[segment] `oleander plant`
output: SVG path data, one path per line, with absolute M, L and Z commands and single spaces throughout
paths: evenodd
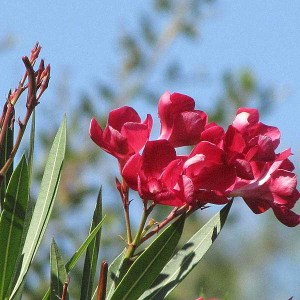
M 124 213 L 125 248 L 111 263 L 99 260 L 102 226 L 109 232 L 109 225 L 102 210 L 102 186 L 99 191 L 89 233 L 85 240 L 68 261 L 64 261 L 60 249 L 53 238 L 50 248 L 50 282 L 43 299 L 68 299 L 72 284 L 72 271 L 80 259 L 85 256 L 81 276 L 80 299 L 115 300 L 123 299 L 134 300 L 164 299 L 178 286 L 200 261 L 215 241 L 225 224 L 232 205 L 242 199 L 253 213 L 260 214 L 270 209 L 279 222 L 292 228 L 300 223 L 300 216 L 292 210 L 300 196 L 293 164 L 290 160 L 291 148 L 278 153 L 277 148 L 280 143 L 280 132 L 278 128 L 261 123 L 257 108 L 240 107 L 227 129 L 209 120 L 209 116 L 203 111 L 196 109 L 194 99 L 184 94 L 165 92 L 158 101 L 157 107 L 160 124 L 160 133 L 152 133 L 153 119 L 149 113 L 143 121 L 134 108 L 125 105 L 109 112 L 105 128 L 101 127 L 95 117 L 91 116 L 89 135 L 94 143 L 117 160 L 119 176 L 113 183 L 121 199 L 116 205 L 121 205 Z M 35 70 L 35 65 L 42 47 L 37 43 L 29 55 L 22 58 L 25 68 L 25 73 L 16 89 L 10 91 L 4 104 L 0 124 L 0 181 L 1 187 L 0 200 L 0 299 L 21 299 L 27 274 L 40 245 L 50 218 L 59 185 L 66 150 L 67 118 L 63 119 L 52 144 L 39 188 L 37 199 L 32 199 L 31 192 L 35 139 L 35 113 L 50 80 L 50 66 L 41 61 Z M 213 206 L 220 207 L 220 211 L 200 228 L 186 241 L 181 240 L 186 220 L 197 211 L 208 209 Z M 16 155 L 29 123 L 29 149 L 16 162 Z M 15 107 L 23 93 L 27 93 L 26 105 L 24 118 L 15 115 Z M 141 212 L 130 210 L 132 197 L 138 198 L 142 205 Z M 164 206 L 170 208 L 168 213 L 160 219 L 154 219 L 153 214 Z M 133 226 L 132 216 L 140 221 L 138 226 Z M 111 236 L 112 245 L 115 239 Z

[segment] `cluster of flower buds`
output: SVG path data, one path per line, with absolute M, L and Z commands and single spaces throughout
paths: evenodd
M 23 77 L 20 81 L 19 86 L 12 91 L 9 92 L 7 103 L 8 103 L 14 106 L 22 93 L 28 88 L 26 108 L 31 110 L 34 109 L 43 93 L 47 89 L 50 78 L 50 65 L 45 66 L 43 58 L 40 62 L 38 69 L 35 72 L 34 66 L 37 59 L 41 50 L 41 46 L 37 43 L 31 51 L 30 57 L 24 56 L 22 58 L 26 71 Z M 26 78 L 28 81 L 26 84 Z
M 22 121 L 18 118 L 19 131 L 16 139 L 10 153 L 5 153 L 6 158 L 3 156 L 3 160 L 4 165 L 0 165 L 0 184 L 12 163 L 14 157 L 18 149 L 28 122 L 35 108 L 39 103 L 40 98 L 47 88 L 50 78 L 50 65 L 45 66 L 43 58 L 41 61 L 37 70 L 34 70 L 34 66 L 42 47 L 37 43 L 36 43 L 29 57 L 25 56 L 22 57 L 26 70 L 17 87 L 13 91 L 9 91 L 7 99 L 4 105 L 2 114 L 0 118 L 0 153 L 2 151 L 7 152 L 5 148 L 5 139 L 7 132 L 13 128 L 15 117 L 15 106 L 23 92 L 27 90 L 26 113 Z
M 152 124 L 152 118 L 149 114 L 143 122 L 135 110 L 127 106 L 111 111 L 106 126 L 104 131 L 93 117 L 90 126 L 90 135 L 93 141 L 104 150 L 118 159 L 121 175 L 131 189 L 136 190 L 144 201 L 153 201 L 154 203 L 179 207 L 187 204 L 193 207 L 203 207 L 209 203 L 216 204 L 225 204 L 233 197 L 242 197 L 246 203 L 254 213 L 259 214 L 271 208 L 279 221 L 288 226 L 297 226 L 300 222 L 300 216 L 291 210 L 300 196 L 297 187 L 297 178 L 293 172 L 294 167 L 289 158 L 291 154 L 290 148 L 277 154 L 276 149 L 280 142 L 280 132 L 278 128 L 266 125 L 259 121 L 259 114 L 256 109 L 244 108 L 238 109 L 235 119 L 226 131 L 216 123 L 209 123 L 206 113 L 195 109 L 195 101 L 187 95 L 167 92 L 161 96 L 158 105 L 158 113 L 161 124 L 160 136 L 155 140 L 149 140 Z M 194 146 L 188 155 L 180 155 L 176 154 L 176 147 Z

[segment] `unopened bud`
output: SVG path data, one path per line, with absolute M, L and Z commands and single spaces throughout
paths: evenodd
M 37 71 L 36 77 L 36 81 L 38 85 L 40 82 L 41 77 L 44 70 L 45 70 L 44 61 L 43 59 L 42 59 L 39 65 L 39 67 Z
M 49 82 L 50 78 L 50 65 L 47 65 L 47 66 L 44 70 L 41 75 L 41 83 L 39 95 L 37 96 L 37 100 L 39 100 L 39 99 L 44 92 L 48 87 Z
M 32 64 L 30 62 L 27 56 L 24 56 L 22 59 L 26 68 L 28 79 L 28 90 L 26 107 L 29 108 L 34 108 L 36 104 L 37 100 L 36 99 L 36 85 L 35 76 Z
M 38 42 L 37 42 L 32 50 L 31 49 L 30 62 L 31 64 L 35 64 L 34 63 L 38 57 L 41 50 L 41 47 Z

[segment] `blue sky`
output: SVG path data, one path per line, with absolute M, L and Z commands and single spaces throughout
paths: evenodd
M 208 81 L 210 85 L 195 89 L 192 85 L 177 91 L 187 93 L 197 99 L 202 99 L 196 106 L 201 110 L 201 105 L 208 106 L 221 91 L 219 82 L 223 71 L 228 69 L 239 70 L 242 66 L 250 67 L 262 83 L 275 86 L 278 97 L 272 113 L 263 117 L 265 123 L 279 127 L 282 133 L 281 149 L 292 147 L 294 155 L 293 161 L 299 171 L 300 159 L 299 118 L 300 104 L 300 1 L 293 0 L 287 1 L 270 0 L 266 1 L 233 1 L 218 1 L 203 23 L 200 39 L 192 45 L 188 43 L 185 49 L 179 48 L 175 42 L 171 49 L 175 54 L 181 51 L 188 53 L 183 59 L 185 65 L 199 64 L 209 72 Z M 119 1 L 42 1 L 9 1 L 1 6 L 0 17 L 0 39 L 9 33 L 13 35 L 16 41 L 15 47 L 8 51 L 1 53 L 0 60 L 1 77 L 0 82 L 0 96 L 4 98 L 9 88 L 15 86 L 23 71 L 21 56 L 28 53 L 37 40 L 43 47 L 41 57 L 45 57 L 52 67 L 51 84 L 43 99 L 49 101 L 56 95 L 53 91 L 62 75 L 62 70 L 70 72 L 70 94 L 76 100 L 80 91 L 94 90 L 95 82 L 100 78 L 110 78 L 118 63 L 116 41 L 124 27 L 133 28 L 135 18 L 148 8 L 149 2 L 143 1 L 122 1 L 122 7 Z M 300 279 L 299 270 L 294 270 L 291 263 L 284 262 L 279 265 L 292 271 L 285 270 L 286 277 L 290 278 L 291 286 L 289 286 L 290 295 L 285 294 L 287 288 L 276 299 L 284 299 L 300 291 L 295 285 Z M 280 234 L 287 235 L 289 229 L 283 228 Z M 270 267 L 263 272 L 279 272 Z M 289 256 L 300 261 L 299 255 L 293 254 Z M 163 93 L 168 87 L 157 93 Z M 291 249 L 287 245 L 287 251 Z
M 210 87 L 203 86 L 203 93 L 190 87 L 185 92 L 202 101 L 211 102 L 216 93 L 221 73 L 227 69 L 237 70 L 243 66 L 252 68 L 258 79 L 265 84 L 277 87 L 279 101 L 271 115 L 265 117 L 264 122 L 280 127 L 282 134 L 282 147 L 292 146 L 295 154 L 299 153 L 300 143 L 297 138 L 299 126 L 297 114 L 300 110 L 300 89 L 299 85 L 300 71 L 299 54 L 300 50 L 300 1 L 274 1 L 218 1 L 213 10 L 201 27 L 201 37 L 197 44 L 187 46 L 188 56 L 183 60 L 188 65 L 197 63 L 209 72 Z M 88 5 L 82 2 L 43 1 L 11 1 L 2 6 L 0 14 L 0 37 L 8 33 L 12 34 L 16 40 L 16 45 L 12 50 L 2 53 L 0 60 L 2 75 L 0 81 L 0 96 L 5 96 L 9 87 L 14 86 L 23 68 L 18 59 L 30 49 L 37 40 L 43 46 L 42 55 L 52 66 L 52 84 L 55 85 L 61 75 L 62 69 L 67 69 L 71 75 L 71 95 L 77 95 L 79 91 L 91 90 L 95 81 L 101 77 L 105 79 L 117 66 L 117 39 L 124 27 L 129 28 L 142 10 L 147 11 L 147 4 L 140 2 L 124 1 L 121 10 L 118 1 L 89 1 Z M 176 49 L 176 42 L 171 50 L 175 53 L 183 49 Z

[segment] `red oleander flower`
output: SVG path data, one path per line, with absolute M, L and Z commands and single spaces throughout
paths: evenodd
M 201 141 L 207 141 L 212 143 L 216 145 L 221 148 L 223 147 L 224 141 L 225 132 L 223 128 L 217 124 L 213 122 L 206 125 L 205 128 L 201 134 Z
M 141 155 L 140 154 L 136 154 L 129 159 L 122 170 L 122 175 L 130 188 L 137 190 L 141 198 L 145 200 L 151 200 L 159 204 L 174 206 L 181 206 L 186 203 L 181 199 L 180 193 L 176 188 L 177 179 L 180 173 L 180 158 L 177 158 L 174 147 L 166 140 L 157 140 L 155 141 L 148 141 Z
M 287 226 L 292 227 L 298 225 L 300 222 L 300 216 L 295 213 L 291 210 L 294 206 L 300 195 L 297 189 L 297 180 L 296 175 L 292 172 L 294 168 L 293 164 L 287 159 L 291 154 L 290 149 L 288 149 L 279 154 L 273 162 L 250 162 L 254 177 L 254 179 L 250 180 L 239 178 L 236 183 L 234 188 L 230 194 L 230 196 L 239 196 L 243 198 L 246 203 L 254 213 L 259 214 L 264 212 L 270 208 L 272 208 L 278 220 Z
M 260 122 L 259 121 L 259 114 L 256 109 L 240 108 L 237 112 L 235 119 L 227 132 L 227 142 L 230 146 L 229 149 L 243 154 L 246 160 L 265 161 L 272 161 L 275 157 L 275 150 L 280 142 L 280 131 L 275 127 L 266 125 Z
M 296 188 L 297 184 L 296 174 L 292 173 L 294 167 L 288 158 L 291 154 L 290 149 L 286 150 L 279 154 L 275 154 L 275 150 L 280 142 L 280 131 L 275 127 L 269 126 L 259 122 L 259 115 L 257 109 L 240 108 L 233 123 L 227 130 L 224 145 L 229 163 L 235 166 L 237 174 L 237 180 L 234 188 L 230 194 L 232 196 L 241 196 L 254 213 L 262 213 L 270 208 L 272 208 L 277 218 L 283 223 L 288 226 L 297 226 L 300 222 L 300 216 L 291 211 L 299 197 L 299 193 Z
M 234 164 L 236 168 L 238 176 L 245 179 L 254 179 L 250 164 L 250 161 L 261 161 L 263 162 L 272 161 L 276 158 L 275 150 L 279 144 L 280 140 L 280 131 L 275 127 L 269 126 L 259 122 L 259 114 L 256 109 L 240 108 L 237 112 L 236 117 L 232 124 L 228 129 L 224 141 L 224 148 L 227 154 L 227 158 L 229 162 Z
M 226 159 L 225 152 L 217 146 L 207 141 L 204 141 L 197 144 L 183 164 L 182 169 L 182 181 L 179 185 L 184 194 L 185 201 L 191 205 L 196 205 L 209 203 L 220 204 L 228 203 L 228 191 L 231 191 L 236 179 L 236 175 L 234 167 L 227 164 Z
M 112 111 L 109 115 L 106 127 L 103 131 L 96 120 L 92 119 L 90 129 L 90 136 L 97 145 L 118 159 L 122 176 L 130 188 L 137 191 L 144 201 L 150 200 L 162 205 L 179 206 L 187 204 L 197 207 L 210 203 L 217 204 L 224 204 L 228 202 L 229 197 L 241 196 L 253 212 L 257 214 L 262 213 L 271 208 L 279 221 L 288 226 L 297 226 L 300 222 L 300 216 L 291 211 L 300 196 L 297 187 L 297 178 L 293 172 L 294 167 L 288 158 L 291 154 L 290 148 L 278 154 L 276 150 L 280 142 L 280 131 L 275 127 L 266 125 L 259 121 L 259 114 L 256 109 L 244 108 L 238 109 L 235 119 L 225 132 L 223 128 L 215 123 L 207 123 L 207 115 L 203 112 L 195 109 L 195 101 L 190 97 L 182 94 L 165 92 L 159 100 L 158 111 L 161 124 L 160 137 L 154 141 L 148 141 L 152 125 L 152 117 L 148 115 L 143 123 L 135 110 L 126 106 Z M 190 154 L 186 156 L 176 156 L 175 147 L 195 145 Z M 144 147 L 142 154 L 138 152 Z
M 167 92 L 161 96 L 158 105 L 158 113 L 161 123 L 161 129 L 159 139 L 166 139 L 175 147 L 194 145 L 200 141 L 201 133 L 204 129 L 207 122 L 207 115 L 203 111 L 195 110 L 195 101 L 190 97 L 182 94 L 176 93 L 171 94 Z
M 152 117 L 148 114 L 143 123 L 138 114 L 133 108 L 126 106 L 110 111 L 106 127 L 103 131 L 94 117 L 91 121 L 89 133 L 93 141 L 104 150 L 118 159 L 121 168 L 131 156 L 140 151 L 144 146 L 149 137 L 152 127 Z

